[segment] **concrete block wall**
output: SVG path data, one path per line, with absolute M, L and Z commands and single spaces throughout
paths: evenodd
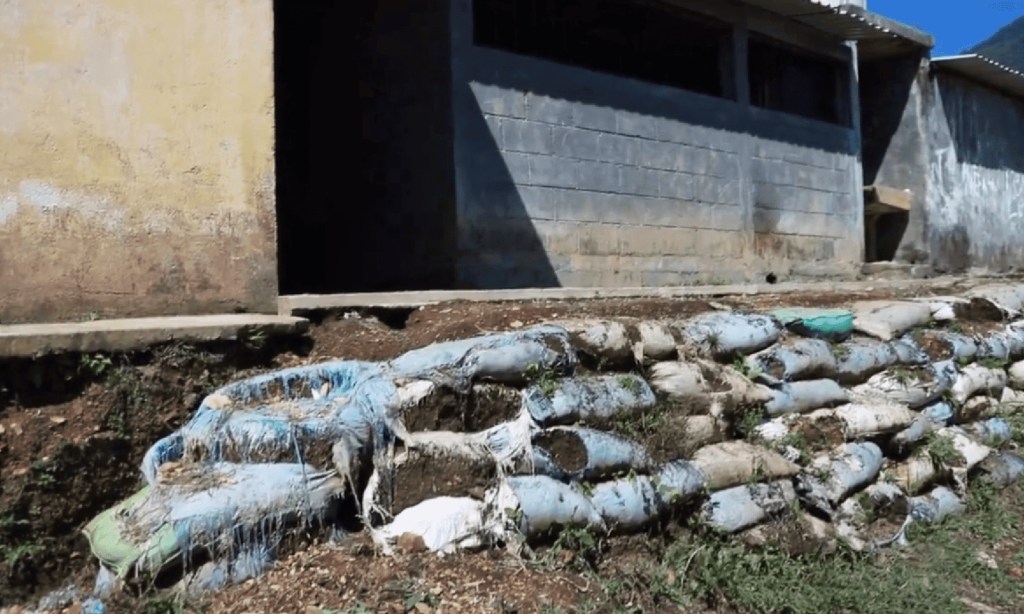
M 573 286 L 652 286 L 764 279 L 768 271 L 781 275 L 851 275 L 860 262 L 863 237 L 854 130 L 751 108 L 734 102 L 472 45 L 471 2 L 455 0 L 453 14 L 453 65 L 459 286 L 481 288 L 550 285 Z

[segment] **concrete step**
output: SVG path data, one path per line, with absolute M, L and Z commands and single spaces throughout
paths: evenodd
M 237 339 L 259 333 L 266 336 L 303 333 L 308 329 L 309 321 L 299 317 L 257 314 L 218 314 L 214 315 L 111 319 L 80 322 L 0 325 L 0 357 L 28 357 L 61 352 L 109 352 L 138 350 L 152 345 L 171 341 L 202 342 Z

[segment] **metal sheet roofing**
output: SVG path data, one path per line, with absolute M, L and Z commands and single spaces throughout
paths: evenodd
M 937 57 L 931 60 L 931 64 L 934 70 L 946 70 L 1006 92 L 1017 97 L 1024 98 L 1024 73 L 978 54 Z
M 858 52 L 864 57 L 880 57 L 933 47 L 934 41 L 932 36 L 915 28 L 853 5 L 832 6 L 819 0 L 741 0 L 746 4 L 789 18 L 842 39 L 858 41 Z

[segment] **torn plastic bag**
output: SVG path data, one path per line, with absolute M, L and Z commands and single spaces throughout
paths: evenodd
M 749 354 L 763 349 L 775 343 L 781 334 L 782 326 L 775 318 L 769 316 L 728 312 L 714 312 L 696 316 L 684 322 L 681 331 L 682 340 L 691 348 L 717 359 L 730 358 L 736 354 Z
M 642 321 L 637 324 L 637 330 L 640 338 L 639 349 L 635 348 L 634 352 L 643 358 L 651 360 L 669 360 L 676 357 L 678 343 L 673 334 L 673 329 L 668 323 L 653 321 Z
M 589 481 L 631 471 L 646 473 L 653 469 L 653 462 L 643 446 L 615 434 L 583 427 L 553 427 L 534 434 L 532 439 L 535 471 L 555 478 Z
M 645 526 L 672 506 L 694 497 L 702 491 L 704 484 L 704 477 L 698 469 L 685 461 L 676 461 L 665 466 L 654 476 L 636 475 L 594 485 L 589 496 L 591 502 L 611 531 L 634 531 Z
M 701 448 L 694 453 L 691 461 L 706 477 L 706 484 L 709 490 L 714 491 L 728 488 L 755 480 L 773 480 L 790 477 L 799 473 L 800 467 L 777 452 L 761 446 L 742 441 L 729 441 Z
M 977 466 L 980 479 L 1001 488 L 1005 488 L 1024 476 L 1024 457 L 1008 452 L 1000 452 L 990 456 Z
M 896 339 L 887 343 L 896 356 L 895 364 L 910 366 L 918 366 L 927 365 L 932 362 L 930 357 L 919 347 L 912 340 L 906 339 Z
M 933 483 L 941 475 L 946 472 L 945 468 L 938 467 L 932 457 L 927 454 L 916 454 L 903 461 L 890 466 L 886 472 L 888 479 L 910 494 L 916 494 Z
M 771 516 L 785 512 L 797 496 L 790 480 L 781 480 L 776 482 L 743 485 L 713 493 L 702 507 L 702 514 L 709 525 L 720 531 L 727 533 L 735 533 L 760 523 Z
M 1015 412 L 1024 407 L 1024 391 L 1016 390 L 1007 386 L 1003 391 L 1000 397 L 1000 404 L 1006 409 Z
M 746 357 L 745 363 L 749 371 L 757 374 L 770 382 L 778 382 L 821 377 L 828 377 L 834 374 L 837 363 L 830 343 L 817 339 L 796 339 L 777 344 Z
M 1008 381 L 1006 373 L 1003 369 L 988 368 L 976 363 L 962 367 L 951 389 L 952 396 L 956 402 L 961 404 L 971 397 L 977 394 L 986 394 L 998 397 Z
M 536 537 L 544 534 L 554 527 L 582 527 L 604 531 L 606 527 L 600 514 L 587 497 L 574 484 L 566 484 L 546 476 L 515 476 L 507 478 L 501 488 L 508 493 L 499 499 L 508 503 L 504 504 L 505 512 L 517 526 L 518 531 L 528 538 Z
M 1024 361 L 1020 361 L 1013 364 L 1007 369 L 1008 377 L 1008 386 L 1017 390 L 1024 390 Z
M 640 340 L 637 328 L 619 321 L 599 319 L 558 320 L 552 324 L 564 328 L 568 333 L 573 347 L 579 355 L 589 357 L 593 363 L 610 366 L 625 366 L 634 363 L 634 345 Z
M 1005 420 L 1001 418 L 993 418 L 964 425 L 961 427 L 972 437 L 990 447 L 995 447 L 1003 444 L 1011 440 L 1012 436 L 1012 429 L 1009 423 Z
M 973 360 L 978 352 L 978 346 L 974 339 L 965 335 L 948 331 L 931 329 L 913 333 L 907 336 L 905 340 L 917 346 L 933 361 L 940 361 L 949 360 L 961 363 Z
M 854 304 L 852 308 L 854 316 L 854 330 L 887 341 L 892 339 L 913 328 L 927 323 L 931 318 L 931 308 L 928 304 L 900 301 L 862 301 Z
M 965 430 L 959 427 L 945 427 L 936 431 L 936 437 L 948 438 L 952 443 L 953 447 L 961 458 L 949 465 L 970 470 L 989 456 L 993 452 L 991 448 L 972 439 Z
M 472 382 L 482 380 L 519 384 L 525 382 L 525 375 L 530 369 L 567 374 L 572 373 L 577 365 L 577 359 L 567 331 L 563 328 L 550 325 L 542 325 L 516 332 L 486 335 L 468 339 L 433 344 L 406 353 L 386 364 L 386 369 L 398 377 L 429 380 L 450 385 L 456 390 L 467 391 Z
M 982 300 L 997 308 L 1006 317 L 1016 317 L 1024 308 L 1024 285 L 1012 284 L 987 284 L 970 289 L 963 296 L 973 301 Z
M 837 406 L 849 402 L 847 392 L 838 383 L 830 379 L 823 379 L 786 383 L 770 388 L 773 398 L 765 404 L 766 413 L 772 417 L 788 413 L 803 413 L 819 409 Z
M 220 463 L 200 466 L 163 465 L 155 485 L 147 486 L 130 498 L 98 515 L 83 530 L 96 557 L 122 578 L 134 573 L 155 574 L 172 561 L 181 560 L 187 569 L 192 554 L 199 549 L 234 552 L 269 538 L 276 528 L 295 522 L 306 524 L 323 517 L 331 503 L 344 493 L 345 484 L 334 472 L 321 472 L 308 465 L 292 464 L 240 465 Z
M 830 454 L 818 457 L 812 461 L 811 466 L 798 474 L 795 479 L 796 491 L 802 500 L 822 512 L 830 515 L 833 509 L 852 492 L 875 479 L 881 468 L 884 457 L 882 451 L 876 444 L 869 442 L 844 444 Z
M 863 403 L 858 402 L 844 405 L 831 409 L 822 409 L 803 415 L 789 414 L 773 419 L 757 427 L 755 431 L 758 436 L 769 442 L 779 442 L 792 433 L 803 434 L 806 440 L 833 443 L 837 445 L 847 440 L 853 440 L 902 431 L 914 421 L 915 414 L 905 406 L 885 402 Z
M 959 424 L 965 424 L 994 417 L 1000 412 L 1000 403 L 997 399 L 986 396 L 977 396 L 969 399 L 962 405 L 956 408 L 955 414 L 954 423 Z
M 922 409 L 910 426 L 894 435 L 890 443 L 899 453 L 925 439 L 937 430 L 952 423 L 954 415 L 954 408 L 947 401 L 939 401 Z
M 891 344 L 872 339 L 856 339 L 837 345 L 832 348 L 835 359 L 835 379 L 843 384 L 850 385 L 862 383 L 870 377 L 896 363 L 899 357 Z
M 524 402 L 529 413 L 537 423 L 543 426 L 594 420 L 606 420 L 620 414 L 636 414 L 653 408 L 656 403 L 656 397 L 647 382 L 638 376 L 630 374 L 600 376 L 565 379 L 552 386 L 532 386 L 524 392 Z
M 969 304 L 969 300 L 961 297 L 941 296 L 933 296 L 931 297 L 921 297 L 909 299 L 915 302 L 925 303 L 928 304 L 931 310 L 931 320 L 938 322 L 948 322 L 957 319 L 957 309 Z
M 731 414 L 738 408 L 760 405 L 770 401 L 775 395 L 770 389 L 762 385 L 756 384 L 733 368 L 701 360 L 690 362 L 663 362 L 652 365 L 649 376 L 652 388 L 660 394 L 676 399 L 690 400 L 690 413 L 706 413 L 716 416 Z
M 841 341 L 849 337 L 853 329 L 853 314 L 847 309 L 830 309 L 798 307 L 774 310 L 771 315 L 780 321 L 785 328 L 799 335 L 810 338 L 817 338 L 835 342 Z
M 382 552 L 389 555 L 393 553 L 398 539 L 404 535 L 418 536 L 427 550 L 450 555 L 458 550 L 476 549 L 490 543 L 501 535 L 503 526 L 500 518 L 492 517 L 486 513 L 488 508 L 485 502 L 468 497 L 451 497 L 443 496 L 425 500 L 400 512 L 389 524 L 370 530 L 371 538 Z
M 922 367 L 893 367 L 871 377 L 867 382 L 852 389 L 856 394 L 883 397 L 889 401 L 906 405 L 912 408 L 920 408 L 938 399 L 951 388 L 956 376 L 955 366 L 948 362 L 944 362 Z
M 176 590 L 191 597 L 199 597 L 260 576 L 272 566 L 273 554 L 269 548 L 258 547 L 244 550 L 232 557 L 206 563 L 184 577 L 176 584 Z
M 966 506 L 963 502 L 954 492 L 943 486 L 938 486 L 927 494 L 910 498 L 911 515 L 914 520 L 926 522 L 938 522 L 952 515 L 957 515 L 962 513 L 966 510 Z

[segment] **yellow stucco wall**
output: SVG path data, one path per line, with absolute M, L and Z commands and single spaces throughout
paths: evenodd
M 273 25 L 271 0 L 0 0 L 0 322 L 74 319 L 96 311 L 104 315 L 149 315 L 273 309 L 276 287 L 274 172 Z

